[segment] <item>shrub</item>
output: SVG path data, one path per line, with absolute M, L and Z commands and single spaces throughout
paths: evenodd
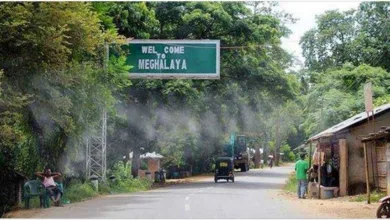
M 76 183 L 78 184 L 71 185 L 66 189 L 65 190 L 64 194 L 64 198 L 68 200 L 73 203 L 76 202 L 83 201 L 83 200 L 91 198 L 97 196 L 98 194 L 93 188 L 90 184 L 86 183 L 82 184 L 80 183 Z
M 129 163 L 126 163 L 126 164 L 122 161 L 118 161 L 114 166 L 111 172 L 111 175 L 116 177 L 117 182 L 119 179 L 119 181 L 124 179 L 128 179 L 132 177 L 131 174 L 131 167 Z
M 152 182 L 145 179 L 133 178 L 126 179 L 118 180 L 117 180 L 111 183 L 110 186 L 113 191 L 118 193 L 122 193 L 135 192 L 142 191 L 150 189 Z
M 289 161 L 291 162 L 295 161 L 296 158 L 294 153 L 291 151 L 290 150 L 288 157 L 289 157 Z
M 109 184 L 103 182 L 99 182 L 98 188 L 99 194 L 110 194 L 111 192 L 111 190 Z

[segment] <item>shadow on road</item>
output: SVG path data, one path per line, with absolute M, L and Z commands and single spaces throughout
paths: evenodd
M 217 184 L 216 187 L 222 187 L 232 189 L 241 189 L 245 190 L 246 189 L 250 190 L 257 189 L 282 189 L 285 184 L 283 183 L 262 182 L 251 182 L 241 181 L 237 180 L 235 183 L 227 182 L 219 182 L 215 184 Z
M 147 195 L 149 196 L 139 195 L 122 195 L 118 196 L 113 196 L 107 197 L 99 201 L 99 206 L 102 207 L 99 211 L 123 211 L 128 210 L 130 206 L 134 205 L 138 205 L 154 203 L 159 200 L 163 199 L 163 196 L 153 196 Z
M 160 194 L 169 193 L 170 190 L 175 190 L 177 194 L 185 194 L 188 192 L 181 192 L 179 189 L 185 190 L 198 189 L 200 190 L 212 187 L 225 188 L 245 190 L 262 189 L 272 189 L 270 190 L 282 189 L 291 171 L 291 167 L 279 167 L 274 169 L 261 169 L 251 170 L 247 172 L 235 172 L 235 183 L 225 181 L 227 180 L 219 180 L 218 183 L 214 183 L 214 178 L 210 176 L 206 178 L 200 182 L 196 182 L 180 184 L 171 186 L 167 186 L 156 190 L 155 193 L 162 193 Z M 208 190 L 208 192 L 212 193 L 212 190 Z M 163 190 L 166 189 L 167 191 Z
M 175 186 L 166 187 L 166 189 L 170 190 L 183 189 L 183 190 L 188 189 L 204 189 L 212 187 L 238 189 L 247 189 L 251 190 L 256 189 L 281 189 L 286 184 L 283 182 L 262 182 L 260 178 L 259 177 L 259 181 L 249 181 L 245 179 L 240 180 L 240 177 L 236 177 L 236 181 L 234 183 L 230 182 L 226 182 L 225 180 L 219 180 L 217 184 L 213 180 L 202 182 L 198 182 L 186 184 L 183 184 Z M 159 194 L 161 194 L 170 193 L 168 192 L 163 192 L 165 191 L 160 192 L 157 190 L 153 192 Z M 180 194 L 180 190 L 175 193 Z M 182 194 L 187 194 L 187 192 L 183 192 Z
M 263 177 L 277 178 L 281 178 L 285 179 L 289 176 L 287 174 L 283 173 L 269 172 L 268 170 L 264 172 L 249 172 L 245 173 L 243 172 L 237 172 L 236 171 L 235 176 L 240 176 L 238 177 L 245 176 L 257 177 L 261 178 Z

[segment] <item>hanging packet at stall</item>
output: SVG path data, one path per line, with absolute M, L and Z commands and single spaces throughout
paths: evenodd
M 327 164 L 327 172 L 329 175 L 332 171 L 332 166 L 329 164 Z

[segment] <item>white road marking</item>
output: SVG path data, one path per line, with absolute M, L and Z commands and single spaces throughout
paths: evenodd
M 190 207 L 189 204 L 185 204 L 185 211 L 190 211 Z

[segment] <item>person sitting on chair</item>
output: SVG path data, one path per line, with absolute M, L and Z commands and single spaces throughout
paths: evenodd
M 60 205 L 60 198 L 62 194 L 60 190 L 57 186 L 54 180 L 55 177 L 57 177 L 61 176 L 61 173 L 52 173 L 50 169 L 47 168 L 43 171 L 45 172 L 37 172 L 36 175 L 42 178 L 43 178 L 43 184 L 48 192 L 50 197 L 53 201 L 56 207 Z

